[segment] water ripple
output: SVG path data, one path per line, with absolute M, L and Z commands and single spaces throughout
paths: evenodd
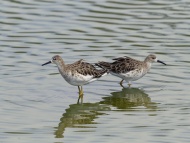
M 0 8 L 1 27 L 0 54 L 1 68 L 0 72 L 1 78 L 0 102 L 2 106 L 0 110 L 1 116 L 0 123 L 2 130 L 0 133 L 0 142 L 23 142 L 27 140 L 29 142 L 46 142 L 50 140 L 53 142 L 77 142 L 97 142 L 163 142 L 163 141 L 176 143 L 181 142 L 189 142 L 189 80 L 189 56 L 190 52 L 189 48 L 190 44 L 189 40 L 190 18 L 189 12 L 190 8 L 188 0 L 175 1 L 163 0 L 138 0 L 134 1 L 116 0 L 79 1 L 75 0 L 60 1 L 56 0 L 2 0 Z M 118 83 L 121 79 L 109 75 L 91 84 L 84 86 L 84 105 L 75 104 L 78 97 L 77 88 L 66 83 L 58 73 L 57 69 L 53 64 L 42 68 L 41 64 L 50 60 L 53 55 L 58 54 L 62 56 L 66 63 L 71 63 L 81 59 L 94 63 L 98 61 L 111 61 L 112 58 L 123 56 L 128 56 L 143 60 L 150 53 L 156 54 L 159 59 L 167 63 L 167 66 L 163 66 L 157 63 L 153 64 L 149 74 L 148 74 L 140 80 L 134 82 L 132 90 L 128 89 L 121 89 Z M 123 84 L 127 87 L 127 82 Z

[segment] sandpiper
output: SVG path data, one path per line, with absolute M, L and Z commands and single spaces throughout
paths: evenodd
M 70 84 L 76 86 L 78 86 L 79 94 L 78 103 L 81 97 L 81 101 L 82 103 L 83 95 L 83 91 L 82 86 L 98 79 L 103 76 L 107 74 L 107 69 L 101 69 L 99 70 L 97 69 L 91 64 L 83 61 L 83 59 L 80 60 L 75 62 L 72 64 L 65 64 L 65 63 L 62 58 L 58 55 L 56 55 L 52 57 L 51 61 L 45 62 L 47 63 L 42 64 L 42 66 L 52 63 L 56 64 L 60 73 L 65 80 Z
M 151 54 L 147 56 L 144 61 L 139 61 L 126 56 L 125 57 L 121 57 L 113 59 L 115 61 L 111 63 L 107 62 L 104 62 L 104 61 L 96 63 L 96 65 L 104 69 L 106 69 L 113 75 L 121 78 L 122 79 L 120 83 L 120 84 L 123 88 L 123 82 L 124 80 L 128 82 L 129 88 L 131 84 L 131 81 L 134 81 L 139 79 L 143 77 L 150 69 L 153 62 L 158 62 L 163 64 L 166 65 L 165 63 L 157 59 L 155 55 Z

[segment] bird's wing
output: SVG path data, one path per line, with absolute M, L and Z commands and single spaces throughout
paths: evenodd
M 85 62 L 82 61 L 84 60 L 78 60 L 80 61 L 76 62 L 75 68 L 77 72 L 85 76 L 88 75 L 90 75 L 94 77 L 92 78 L 97 78 L 101 77 L 105 72 L 106 74 L 106 70 L 104 69 L 99 70 L 95 68 L 92 64 Z
M 112 64 L 111 62 L 111 67 L 110 71 L 116 73 L 125 73 L 135 70 L 137 67 L 138 69 L 139 63 L 140 62 L 136 60 L 129 57 L 122 57 L 118 58 L 112 59 L 115 60 Z

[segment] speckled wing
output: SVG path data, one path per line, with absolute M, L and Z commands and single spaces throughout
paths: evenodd
M 116 73 L 126 73 L 134 70 L 138 68 L 139 66 L 139 61 L 136 60 L 129 57 L 121 57 L 113 59 L 114 60 L 116 60 L 114 62 L 109 65 L 111 65 L 110 67 L 110 71 Z
M 82 61 L 84 60 L 80 60 L 76 62 L 72 65 L 75 65 L 75 67 L 74 67 L 77 72 L 85 76 L 88 75 L 94 76 L 92 77 L 94 78 L 99 78 L 108 71 L 104 69 L 99 70 L 95 68 L 92 64 Z

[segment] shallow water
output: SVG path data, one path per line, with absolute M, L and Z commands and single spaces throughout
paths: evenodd
M 190 63 L 190 44 L 189 40 L 190 36 L 189 16 L 190 8 L 190 3 L 186 0 L 173 1 L 169 0 L 163 0 L 159 1 L 153 0 L 138 0 L 134 1 L 116 0 L 79 1 L 73 0 L 66 1 L 52 0 L 2 0 L 0 7 L 1 26 L 0 47 L 1 75 L 0 106 L 0 142 L 4 143 L 11 142 L 17 143 L 50 142 L 58 143 L 69 142 L 115 142 L 119 143 L 128 142 L 141 143 L 154 142 L 169 143 L 190 142 L 189 132 L 190 134 L 190 99 L 189 95 L 190 91 L 189 71 Z M 101 60 L 109 61 L 113 58 L 123 56 L 129 56 L 137 59 L 142 60 L 150 53 L 156 54 L 159 59 L 167 63 L 167 67 L 158 63 L 154 63 L 149 74 L 137 81 L 133 82 L 131 89 L 126 88 L 122 89 L 118 84 L 121 79 L 109 75 L 104 77 L 99 80 L 88 85 L 84 86 L 84 104 L 77 104 L 78 92 L 76 87 L 74 87 L 65 82 L 59 74 L 55 65 L 48 65 L 43 67 L 40 65 L 50 60 L 53 55 L 58 54 L 63 57 L 66 63 L 71 63 L 79 59 L 84 59 L 89 62 L 93 63 Z M 123 83 L 126 87 L 128 83 Z

